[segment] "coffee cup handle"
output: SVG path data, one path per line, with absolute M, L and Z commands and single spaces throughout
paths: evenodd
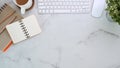
M 25 8 L 21 8 L 21 14 L 25 14 Z

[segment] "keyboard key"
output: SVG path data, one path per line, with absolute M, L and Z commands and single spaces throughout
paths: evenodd
M 70 13 L 70 10 L 54 10 L 54 13 Z

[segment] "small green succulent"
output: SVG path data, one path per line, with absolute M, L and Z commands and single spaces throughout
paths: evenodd
M 107 8 L 106 9 L 113 20 L 114 21 L 118 23 L 120 26 L 120 0 L 106 0 L 107 6 Z

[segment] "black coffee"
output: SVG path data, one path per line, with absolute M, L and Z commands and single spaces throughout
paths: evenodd
M 26 4 L 28 1 L 29 0 L 16 0 L 17 4 L 22 5 Z

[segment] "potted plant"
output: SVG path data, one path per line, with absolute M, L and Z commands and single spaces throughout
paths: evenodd
M 120 0 L 106 0 L 107 6 L 106 11 L 107 11 L 109 15 L 112 19 L 114 21 L 120 25 Z

